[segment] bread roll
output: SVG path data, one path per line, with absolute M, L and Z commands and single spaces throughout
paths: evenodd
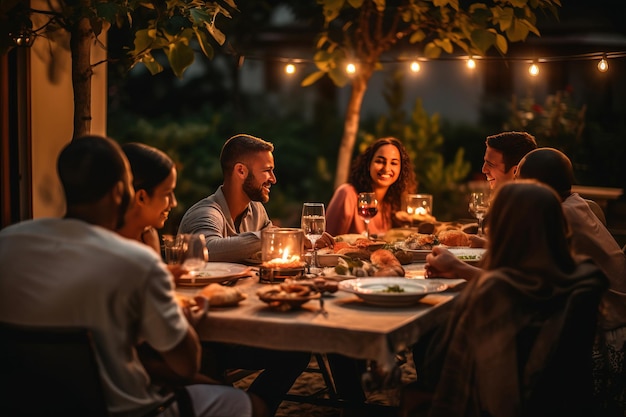
M 447 246 L 469 246 L 470 242 L 469 238 L 467 234 L 460 230 L 448 230 L 442 231 L 437 236 L 440 243 Z
M 393 267 L 398 266 L 402 268 L 399 260 L 395 256 L 392 252 L 386 249 L 379 249 L 371 253 L 370 258 L 373 265 L 380 269 L 388 267 Z
M 381 277 L 403 277 L 405 276 L 405 272 L 401 265 L 393 265 L 395 266 L 390 266 L 381 268 L 377 270 L 374 274 L 374 276 Z
M 200 290 L 199 294 L 207 298 L 211 307 L 216 306 L 214 307 L 234 305 L 246 298 L 245 294 L 241 293 L 238 289 L 221 285 L 216 283 L 213 283 Z

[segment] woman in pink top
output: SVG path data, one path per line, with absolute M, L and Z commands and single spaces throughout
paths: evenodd
M 378 213 L 371 221 L 369 227 L 371 235 L 381 235 L 394 226 L 394 213 L 402 208 L 403 195 L 407 193 L 414 193 L 417 187 L 415 174 L 412 163 L 406 150 L 403 145 L 398 139 L 391 137 L 378 139 L 356 158 L 352 165 L 348 183 L 344 184 L 337 188 L 326 210 L 327 232 L 334 236 L 345 234 L 363 234 L 367 230 L 364 221 L 357 215 L 357 197 L 360 192 L 375 192 L 379 203 Z

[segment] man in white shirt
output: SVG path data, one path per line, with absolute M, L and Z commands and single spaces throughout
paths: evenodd
M 152 384 L 148 373 L 138 358 L 136 346 L 145 341 L 159 352 L 165 364 L 181 379 L 191 381 L 199 371 L 201 350 L 198 337 L 190 322 L 203 319 L 206 308 L 195 315 L 175 302 L 171 275 L 155 252 L 141 243 L 120 237 L 115 231 L 120 225 L 133 193 L 129 165 L 118 144 L 105 137 L 89 136 L 73 140 L 63 149 L 58 159 L 57 168 L 65 193 L 67 209 L 65 217 L 30 220 L 7 227 L 0 232 L 0 321 L 19 325 L 87 327 L 92 331 L 108 407 L 112 416 L 140 416 L 164 401 L 158 386 Z M 253 416 L 253 403 L 245 392 L 228 386 L 195 384 L 187 386 L 197 416 Z M 165 411 L 177 415 L 176 407 Z

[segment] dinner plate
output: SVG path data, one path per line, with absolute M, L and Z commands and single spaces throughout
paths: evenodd
M 403 250 L 411 254 L 413 262 L 424 262 L 426 258 L 427 255 L 432 252 L 432 249 L 410 249 L 403 247 L 400 248 Z
M 429 294 L 441 292 L 446 290 L 448 286 L 440 281 L 418 280 L 394 277 L 372 277 L 370 278 L 359 278 L 347 280 L 339 282 L 339 289 L 347 292 L 354 293 L 365 302 L 369 304 L 388 307 L 397 306 L 409 306 L 417 303 L 420 299 Z
M 179 278 L 177 285 L 186 286 L 205 286 L 211 283 L 220 283 L 234 280 L 242 278 L 250 274 L 251 268 L 252 267 L 236 263 L 216 262 L 208 262 L 203 269 L 194 276 L 190 275 L 184 275 Z
M 454 255 L 459 259 L 467 263 L 471 264 L 475 264 L 479 262 L 487 249 L 483 248 L 458 247 L 448 247 L 447 249 Z

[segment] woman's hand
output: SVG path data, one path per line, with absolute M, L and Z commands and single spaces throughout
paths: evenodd
M 464 262 L 459 259 L 447 249 L 435 246 L 437 247 L 433 247 L 432 252 L 426 256 L 425 274 L 426 278 L 432 278 L 436 277 L 443 278 L 451 278 L 453 279 L 458 278 L 457 271 L 459 268 L 463 266 Z
M 431 253 L 426 256 L 425 275 L 426 278 L 441 278 L 462 279 L 469 280 L 478 277 L 483 271 L 481 268 L 475 267 L 459 259 L 447 249 L 437 246 L 433 248 Z

